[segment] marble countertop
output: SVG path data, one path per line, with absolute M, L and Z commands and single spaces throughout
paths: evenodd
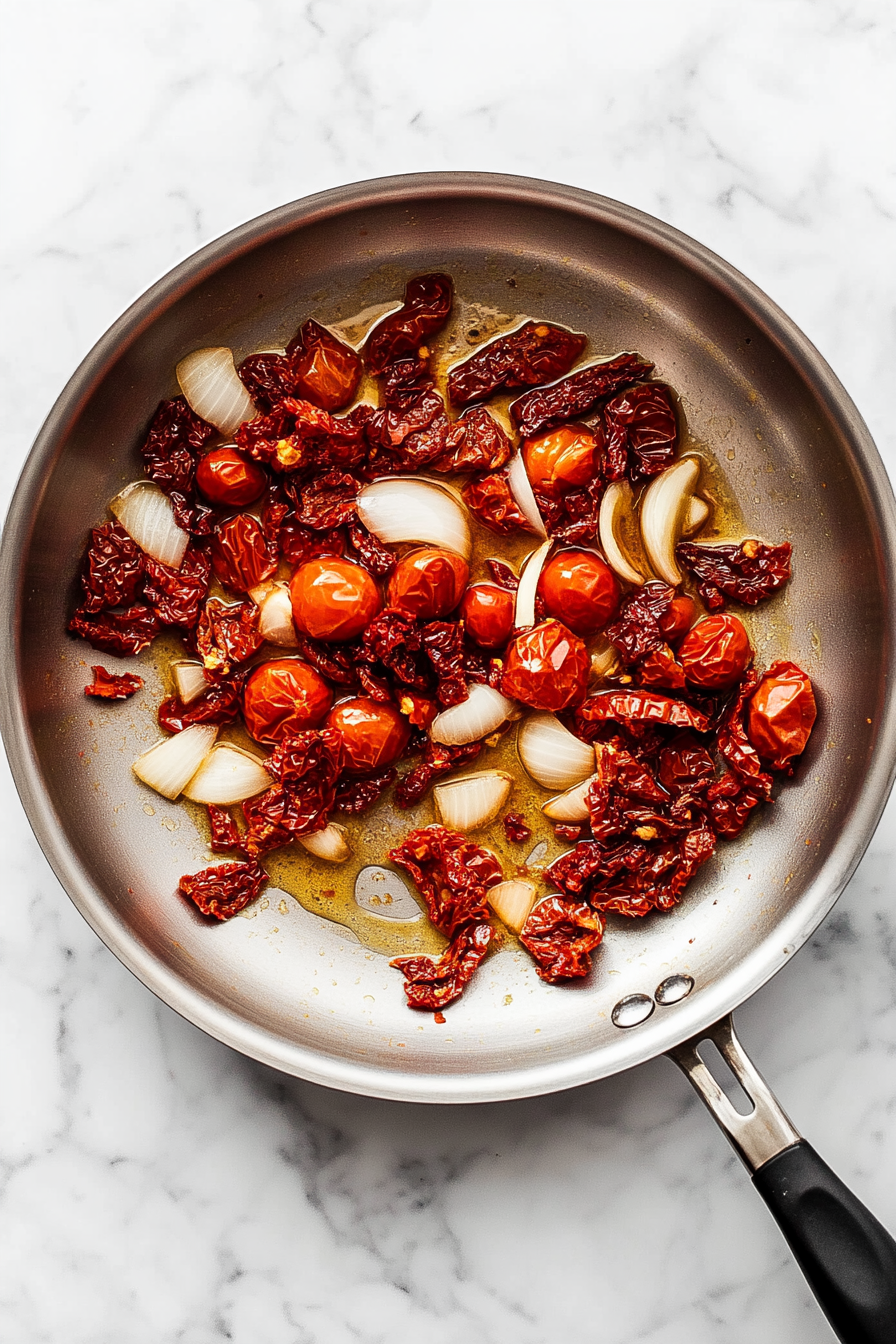
M 431 1109 L 346 1096 L 281 1076 L 209 1039 L 166 1008 L 124 970 L 75 912 L 35 843 L 4 766 L 1 814 L 6 878 L 0 1012 L 0 1338 L 24 1344 L 244 1340 L 257 1344 L 369 1344 L 420 1337 L 429 1343 L 712 1344 L 833 1339 L 782 1240 L 726 1142 L 668 1060 L 568 1093 L 505 1105 Z M 895 19 L 885 0 L 796 0 L 786 5 L 683 4 L 472 3 L 252 0 L 158 0 L 149 7 L 37 0 L 6 15 L 2 380 L 4 439 L 0 483 L 4 508 L 33 438 L 55 397 L 86 351 L 134 296 L 199 245 L 263 210 L 334 184 L 397 172 L 460 168 L 525 173 L 589 188 L 647 210 L 699 239 L 747 273 L 797 321 L 837 371 L 868 423 L 892 476 L 896 471 L 893 401 L 896 172 L 893 155 Z M 737 1014 L 743 1039 L 797 1125 L 884 1222 L 896 1228 L 896 808 L 891 804 L 861 866 L 832 914 L 799 956 Z

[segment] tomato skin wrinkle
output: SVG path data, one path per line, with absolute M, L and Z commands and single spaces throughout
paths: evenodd
M 340 559 L 318 559 L 300 566 L 291 580 L 289 588 L 295 624 L 300 631 L 316 640 L 343 642 L 356 638 L 380 611 L 382 603 L 379 591 L 371 575 L 359 565 Z
M 464 501 L 480 522 L 493 531 L 506 535 L 518 529 L 532 531 L 531 525 L 520 509 L 511 490 L 506 473 L 492 473 L 468 483 L 462 490 Z
M 417 276 L 407 282 L 402 308 L 387 316 L 373 328 L 364 345 L 363 354 L 369 371 L 375 375 L 382 374 L 388 366 L 403 356 L 416 354 L 422 343 L 441 329 L 447 320 L 453 303 L 453 282 L 450 276 L 440 273 L 430 273 Z
M 620 392 L 603 407 L 605 438 L 604 474 L 609 482 L 626 476 L 635 484 L 666 470 L 674 461 L 679 438 L 677 419 L 669 390 L 660 383 L 642 383 Z
M 351 402 L 358 388 L 363 370 L 362 360 L 356 352 L 313 319 L 309 319 L 301 327 L 286 349 L 292 367 L 298 396 L 313 402 L 330 412 L 343 408 Z
M 698 592 L 709 610 L 716 610 L 723 606 L 726 597 L 748 605 L 755 605 L 777 592 L 790 578 L 791 547 L 789 543 L 771 546 L 753 539 L 748 539 L 738 544 L 722 543 L 706 544 L 683 542 L 676 547 L 676 556 L 680 564 L 696 577 Z
M 623 353 L 609 360 L 580 369 L 546 388 L 537 388 L 514 401 L 510 407 L 510 416 L 517 430 L 523 439 L 533 438 L 544 430 L 557 424 L 572 420 L 589 412 L 603 399 L 640 380 L 651 371 L 653 366 L 632 353 Z
M 276 569 L 277 559 L 265 536 L 262 526 L 252 514 L 239 513 L 221 522 L 212 537 L 210 547 L 212 566 L 219 581 L 226 587 L 236 592 L 245 593 L 270 577 Z
M 484 399 L 500 390 L 527 387 L 549 381 L 567 372 L 585 348 L 587 337 L 547 323 L 528 321 L 516 331 L 491 341 L 462 362 L 450 370 L 448 380 L 449 399 L 456 405 L 464 405 Z

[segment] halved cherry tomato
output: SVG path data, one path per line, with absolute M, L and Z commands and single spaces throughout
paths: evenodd
M 319 727 L 332 705 L 333 693 L 326 683 L 312 667 L 296 659 L 282 659 L 260 665 L 251 674 L 244 689 L 243 705 L 246 727 L 251 736 L 260 742 L 277 742 L 304 730 Z
M 719 613 L 708 617 L 690 629 L 680 645 L 678 656 L 687 678 L 693 684 L 710 690 L 725 689 L 737 682 L 752 660 L 753 652 L 746 630 L 738 618 L 727 613 Z
M 533 488 L 551 496 L 559 495 L 572 486 L 585 484 L 595 475 L 598 440 L 591 431 L 584 427 L 564 426 L 523 443 L 523 452 L 526 469 Z
M 509 646 L 501 688 L 503 693 L 533 708 L 554 711 L 563 709 L 584 699 L 587 691 L 590 662 L 584 642 L 557 620 L 549 620 L 516 637 Z
M 461 557 L 449 551 L 437 548 L 422 548 L 409 553 L 400 559 L 390 579 L 388 587 L 388 603 L 410 616 L 426 620 L 439 618 L 448 614 L 457 606 L 469 578 L 469 568 Z
M 545 566 L 539 579 L 539 590 L 550 615 L 558 619 L 577 635 L 586 636 L 593 634 L 609 621 L 616 612 L 621 598 L 619 586 L 615 576 L 603 559 L 594 552 L 579 550 L 566 550 L 558 553 Z
M 814 724 L 817 712 L 813 689 L 809 677 L 795 664 L 783 661 L 774 663 L 761 680 L 749 703 L 747 733 L 752 744 L 763 759 L 773 769 L 784 769 L 804 750 Z
M 207 500 L 216 505 L 240 508 L 257 500 L 265 488 L 267 480 L 264 470 L 256 463 L 247 459 L 232 445 L 227 445 L 212 450 L 200 459 L 196 472 L 196 484 Z
M 362 362 L 359 355 L 313 319 L 309 319 L 303 325 L 286 350 L 291 360 L 299 396 L 328 411 L 334 411 L 348 404 L 354 396 L 361 378 Z
M 667 613 L 659 619 L 658 623 L 661 631 L 669 642 L 673 643 L 686 634 L 693 624 L 696 612 L 696 605 L 692 598 L 686 595 L 682 595 L 673 599 Z
M 340 732 L 344 747 L 344 768 L 352 773 L 374 771 L 392 764 L 401 754 L 409 740 L 410 728 L 399 712 L 390 704 L 377 702 L 367 697 L 359 697 L 337 704 L 328 715 L 326 727 Z
M 495 649 L 504 646 L 512 633 L 515 604 L 514 594 L 496 584 L 484 582 L 468 587 L 461 605 L 461 614 L 467 635 L 482 648 Z
M 341 642 L 351 640 L 360 634 L 382 607 L 382 600 L 374 580 L 366 570 L 350 561 L 335 557 L 312 560 L 300 566 L 290 582 L 290 593 L 295 623 L 300 631 L 315 639 Z
M 274 572 L 277 565 L 276 556 L 271 553 L 263 531 L 257 519 L 249 513 L 239 513 L 221 522 L 211 539 L 210 554 L 215 573 L 222 584 L 236 592 L 245 592 L 259 584 Z

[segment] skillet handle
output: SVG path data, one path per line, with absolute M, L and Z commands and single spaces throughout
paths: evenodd
M 669 1052 L 670 1058 L 683 1070 L 751 1173 L 754 1185 L 766 1201 L 820 1305 L 842 1344 L 893 1344 L 896 1339 L 896 1242 L 797 1132 L 741 1046 L 729 1016 Z M 708 1039 L 717 1046 L 754 1108 L 745 1116 L 735 1109 L 698 1053 L 698 1045 Z

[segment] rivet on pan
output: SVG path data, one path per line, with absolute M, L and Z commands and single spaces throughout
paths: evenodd
M 694 987 L 694 981 L 691 976 L 678 974 L 674 974 L 666 978 L 657 988 L 654 996 L 657 1003 L 663 1006 L 672 1005 L 686 998 Z
M 611 1014 L 614 1025 L 620 1028 L 628 1028 L 636 1026 L 648 1019 L 654 1010 L 654 1002 L 652 998 L 644 994 L 636 993 L 625 997 L 616 1004 Z

